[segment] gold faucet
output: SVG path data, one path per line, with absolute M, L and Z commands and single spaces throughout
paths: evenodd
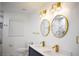
M 59 45 L 54 45 L 56 46 L 52 47 L 55 51 L 55 52 L 59 52 Z
M 45 47 L 45 41 L 42 41 L 41 44 L 42 47 Z

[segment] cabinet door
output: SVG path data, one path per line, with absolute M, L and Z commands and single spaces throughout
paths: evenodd
M 29 56 L 44 56 L 32 48 L 30 46 L 29 49 Z

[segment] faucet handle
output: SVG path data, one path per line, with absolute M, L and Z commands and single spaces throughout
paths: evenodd
M 45 47 L 45 41 L 43 41 L 40 43 L 42 47 Z
M 55 51 L 55 52 L 59 52 L 59 45 L 54 45 L 56 46 L 52 47 Z

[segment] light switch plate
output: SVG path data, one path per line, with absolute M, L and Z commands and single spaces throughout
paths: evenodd
M 79 36 L 76 36 L 76 43 L 79 44 Z

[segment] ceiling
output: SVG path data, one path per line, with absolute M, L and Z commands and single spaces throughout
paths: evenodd
M 4 11 L 8 11 L 11 12 L 9 11 L 14 12 L 14 11 L 17 12 L 35 12 L 40 10 L 41 9 L 45 9 L 49 7 L 47 6 L 51 6 L 49 5 L 54 3 L 51 2 L 2 2 L 2 7 Z

